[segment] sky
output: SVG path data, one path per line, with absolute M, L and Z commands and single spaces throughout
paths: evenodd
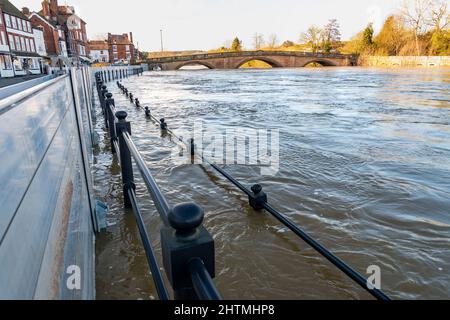
M 256 32 L 264 35 L 267 40 L 271 34 L 276 34 L 280 41 L 289 40 L 297 42 L 301 33 L 307 30 L 310 25 L 324 26 L 329 19 L 336 18 L 340 22 L 343 41 L 347 40 L 360 31 L 370 22 L 374 22 L 375 30 L 379 30 L 387 16 L 398 11 L 401 0 L 270 0 L 127 0 L 123 1 L 111 0 L 59 0 L 60 4 L 74 5 L 78 15 L 87 22 L 88 37 L 92 39 L 109 32 L 118 34 L 133 32 L 135 45 L 137 42 L 140 49 L 146 51 L 160 51 L 160 30 L 163 29 L 164 50 L 207 50 L 221 47 L 237 36 L 243 41 L 244 47 L 252 48 L 252 37 Z M 34 12 L 41 9 L 41 0 L 9 0 L 19 8 L 28 7 Z

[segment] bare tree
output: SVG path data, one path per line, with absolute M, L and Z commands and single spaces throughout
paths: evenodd
M 312 47 L 311 48 L 314 53 L 318 51 L 320 47 L 321 37 L 322 30 L 319 28 L 313 25 L 305 32 L 301 34 L 300 38 L 300 42 L 303 43 L 308 44 Z
M 413 29 L 414 33 L 417 56 L 421 54 L 419 42 L 419 36 L 425 32 L 427 26 L 428 16 L 431 6 L 431 0 L 404 0 L 401 9 L 401 14 L 406 23 Z
M 330 51 L 334 48 L 338 46 L 341 41 L 341 35 L 339 22 L 335 19 L 330 19 L 323 29 L 322 34 L 322 47 L 325 52 L 329 52 Z
M 264 45 L 264 36 L 262 34 L 256 33 L 254 34 L 253 40 L 254 48 L 257 50 L 261 49 Z
M 432 0 L 430 8 L 428 24 L 437 32 L 446 29 L 450 24 L 450 14 L 448 10 L 448 0 Z
M 278 46 L 279 40 L 278 42 L 278 38 L 276 34 L 271 34 L 269 38 L 268 45 L 270 48 L 274 48 Z

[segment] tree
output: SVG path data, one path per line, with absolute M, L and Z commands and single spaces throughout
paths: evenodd
M 390 15 L 386 20 L 379 34 L 375 37 L 374 41 L 378 51 L 377 54 L 392 56 L 399 55 L 400 51 L 407 41 L 408 33 L 404 26 L 404 22 L 400 16 Z
M 234 51 L 242 51 L 242 40 L 241 42 L 237 36 L 233 41 L 231 46 L 231 50 Z
M 430 7 L 428 23 L 434 30 L 434 31 L 438 33 L 442 30 L 445 30 L 450 24 L 450 14 L 448 11 L 448 5 L 447 0 L 442 1 L 440 0 L 432 0 Z
M 287 40 L 283 42 L 281 46 L 285 48 L 291 47 L 295 45 L 295 43 L 293 41 Z
M 322 50 L 328 53 L 334 48 L 335 48 L 340 44 L 341 38 L 340 26 L 337 20 L 332 18 L 324 28 L 321 35 L 322 45 Z
M 320 48 L 321 42 L 321 36 L 322 30 L 319 28 L 313 25 L 305 32 L 301 34 L 300 38 L 300 42 L 310 45 L 312 52 L 316 53 Z
M 427 23 L 428 20 L 427 15 L 429 13 L 431 6 L 431 0 L 404 0 L 401 9 L 401 14 L 407 24 L 410 26 L 414 33 L 415 44 L 416 48 L 416 53 L 418 56 L 421 55 L 421 50 L 419 41 L 419 37 L 426 31 Z
M 442 30 L 434 33 L 431 39 L 431 45 L 429 54 L 432 55 L 438 55 L 446 56 L 450 54 L 450 31 Z
M 274 48 L 278 46 L 278 38 L 276 34 L 273 34 L 269 36 L 268 46 L 271 48 Z
M 255 32 L 253 39 L 254 48 L 257 50 L 261 49 L 264 45 L 264 36 L 262 34 L 256 33 Z
M 363 32 L 362 43 L 363 50 L 369 48 L 373 46 L 373 40 L 374 32 L 373 25 L 374 24 L 370 23 L 369 24 Z

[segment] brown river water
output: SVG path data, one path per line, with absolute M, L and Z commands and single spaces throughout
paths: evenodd
M 156 116 L 165 118 L 171 129 L 191 131 L 194 119 L 202 119 L 210 127 L 271 128 L 280 129 L 280 169 L 275 175 L 263 177 L 254 166 L 225 166 L 226 170 L 245 185 L 262 184 L 272 205 L 364 276 L 369 266 L 380 266 L 382 273 L 382 289 L 394 299 L 449 299 L 450 293 L 450 70 L 390 70 L 355 68 L 148 72 L 141 77 L 132 77 L 122 82 Z M 217 271 L 216 284 L 224 299 L 372 299 L 369 295 L 267 213 L 254 211 L 243 194 L 206 165 L 179 165 L 171 156 L 174 144 L 168 136 L 162 136 L 159 128 L 120 94 L 115 84 L 110 82 L 109 89 L 115 96 L 117 109 L 127 111 L 132 124 L 133 138 L 170 205 L 193 200 L 203 207 L 206 213 L 204 225 L 215 238 Z M 124 209 L 119 165 L 110 152 L 109 141 L 99 112 L 96 128 L 101 138 L 95 156 L 95 181 L 97 197 L 109 205 L 108 230 L 97 237 L 97 299 L 158 299 L 155 290 L 133 214 Z M 159 230 L 162 224 L 146 188 L 136 170 L 138 196 L 145 222 L 161 265 Z

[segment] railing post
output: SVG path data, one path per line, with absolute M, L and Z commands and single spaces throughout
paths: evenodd
M 204 218 L 204 213 L 203 209 L 194 203 L 184 203 L 174 207 L 170 212 L 168 219 L 171 227 L 166 227 L 161 230 L 161 240 L 163 263 L 169 280 L 174 291 L 175 300 L 198 300 L 199 298 L 195 292 L 191 278 L 189 264 L 193 259 L 198 258 L 202 260 L 211 278 L 215 278 L 215 250 L 214 241 L 212 237 L 206 229 L 202 225 Z
M 131 93 L 129 93 L 129 98 L 131 103 L 134 103 L 133 94 Z
M 104 85 L 103 84 L 100 96 L 100 100 L 103 113 L 105 122 L 105 127 L 108 128 L 108 116 L 106 106 L 106 95 L 108 92 L 107 87 Z
M 114 96 L 110 93 L 107 93 L 106 96 L 107 97 L 105 105 L 106 105 L 107 116 L 108 120 L 108 124 L 110 136 L 111 145 L 112 153 L 116 153 L 116 151 L 114 143 L 117 139 L 115 124 L 115 116 L 112 110 L 115 105 L 115 100 L 111 97 Z
M 145 109 L 145 114 L 147 118 L 150 118 L 151 116 L 151 112 L 148 106 L 146 106 Z
M 261 185 L 255 184 L 251 189 L 253 193 L 253 196 L 249 196 L 249 202 L 251 207 L 256 210 L 259 211 L 264 209 L 264 205 L 268 203 L 268 199 L 267 195 L 263 192 L 263 189 Z
M 116 123 L 116 132 L 119 140 L 120 156 L 120 162 L 122 173 L 123 190 L 124 200 L 124 204 L 127 209 L 133 207 L 128 194 L 128 189 L 132 188 L 135 189 L 134 178 L 132 163 L 131 154 L 123 136 L 124 132 L 128 132 L 131 136 L 131 123 L 126 121 L 127 115 L 126 111 L 120 111 L 115 114 L 118 119 L 118 123 Z
M 162 131 L 163 129 L 163 131 L 168 129 L 168 124 L 166 123 L 164 118 L 161 118 L 160 121 L 160 127 Z

